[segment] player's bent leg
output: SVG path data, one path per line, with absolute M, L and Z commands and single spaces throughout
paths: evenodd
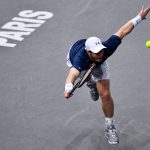
M 92 99 L 98 100 L 99 96 L 99 94 L 97 88 L 96 83 L 98 83 L 98 81 L 102 80 L 109 79 L 110 74 L 109 76 L 109 70 L 108 65 L 106 61 L 104 61 L 104 62 L 93 70 L 92 75 L 92 80 L 94 80 L 90 82 L 86 85 L 89 87 L 92 87 L 90 91 L 91 97 L 93 97 Z
M 91 78 L 87 81 L 87 87 L 88 87 L 90 91 L 90 95 L 93 101 L 97 101 L 99 98 L 99 94 L 97 88 L 96 82 Z

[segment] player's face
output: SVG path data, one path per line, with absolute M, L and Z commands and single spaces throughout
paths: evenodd
M 96 53 L 91 53 L 91 60 L 99 63 L 103 61 L 103 59 L 104 51 L 102 49 L 100 52 Z

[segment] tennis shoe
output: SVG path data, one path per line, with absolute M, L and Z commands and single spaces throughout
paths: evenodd
M 87 87 L 90 89 L 90 93 L 92 100 L 97 101 L 99 98 L 99 94 L 97 89 L 96 82 L 91 79 L 91 81 L 90 79 L 87 83 Z
M 105 135 L 108 140 L 108 143 L 111 144 L 118 144 L 119 142 L 119 136 L 118 135 L 114 124 L 112 120 L 112 123 L 111 124 L 107 124 L 106 122 L 106 128 Z

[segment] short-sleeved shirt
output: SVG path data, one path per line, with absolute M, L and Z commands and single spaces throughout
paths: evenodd
M 72 46 L 69 53 L 70 60 L 72 64 L 72 67 L 76 68 L 79 71 L 85 70 L 89 68 L 89 67 L 92 62 L 89 57 L 86 50 L 85 49 L 85 43 L 86 39 L 83 39 L 76 41 Z M 105 48 L 103 49 L 104 53 L 103 57 L 103 61 L 97 64 L 98 65 L 102 64 L 106 59 L 112 55 L 120 44 L 121 43 L 121 39 L 117 36 L 116 35 L 112 35 L 109 39 L 101 43 L 107 48 Z

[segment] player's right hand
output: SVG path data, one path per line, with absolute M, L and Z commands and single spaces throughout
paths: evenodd
M 70 94 L 70 92 L 73 88 L 73 84 L 71 83 L 66 83 L 65 87 L 64 96 L 65 98 L 69 98 L 73 96 L 73 94 Z
M 67 99 L 73 96 L 73 94 L 68 93 L 70 92 L 64 91 L 64 97 Z
M 73 84 L 71 83 L 66 83 L 65 87 L 64 96 L 64 97 L 68 99 L 69 98 L 73 96 L 73 94 L 70 94 L 70 92 L 73 88 Z

